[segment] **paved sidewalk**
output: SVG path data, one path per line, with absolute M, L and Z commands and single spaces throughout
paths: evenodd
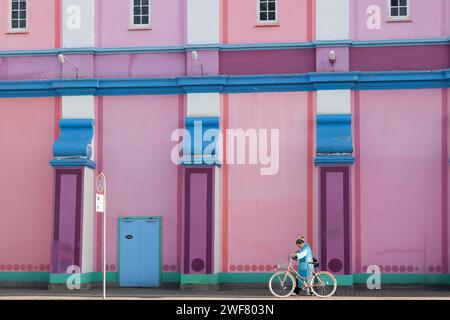
M 202 291 L 171 289 L 164 289 L 156 288 L 150 289 L 128 288 L 112 288 L 107 290 L 107 297 L 110 299 L 164 299 L 211 299 L 215 300 L 220 299 L 249 299 L 253 300 L 268 299 L 279 299 L 272 296 L 268 289 L 260 288 L 227 288 L 216 291 Z M 417 299 L 421 300 L 428 299 L 439 299 L 450 300 L 450 286 L 445 287 L 439 286 L 418 286 L 402 287 L 386 286 L 379 290 L 369 290 L 363 287 L 339 287 L 333 299 L 339 300 L 346 299 L 358 300 L 377 299 Z M 34 289 L 0 289 L 0 300 L 21 299 L 44 300 L 73 299 L 80 300 L 102 299 L 102 291 L 98 289 L 85 290 L 81 291 L 62 292 Z M 319 298 L 304 296 L 297 296 L 288 299 L 298 299 L 313 300 Z

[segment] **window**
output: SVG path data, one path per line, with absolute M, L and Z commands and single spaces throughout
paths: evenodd
M 258 9 L 258 22 L 261 23 L 277 23 L 278 19 L 278 15 L 277 11 L 278 7 L 278 0 L 259 0 L 257 1 Z
M 17 31 L 23 31 L 27 30 L 28 25 L 27 22 L 27 11 L 28 7 L 27 4 L 27 0 L 10 0 L 10 23 L 9 28 L 10 26 L 10 31 L 14 32 Z
M 152 0 L 131 0 L 131 28 L 149 28 L 150 26 L 150 8 L 151 10 L 150 1 Z
M 389 17 L 393 19 L 408 19 L 409 17 L 409 1 L 407 0 L 389 0 Z

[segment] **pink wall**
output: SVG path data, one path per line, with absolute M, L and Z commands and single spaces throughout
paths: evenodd
M 103 105 L 104 109 L 103 167 L 108 180 L 108 210 L 109 214 L 107 227 L 110 229 L 108 241 L 107 264 L 117 265 L 117 222 L 119 216 L 162 216 L 163 252 L 163 263 L 171 266 L 177 264 L 177 166 L 171 162 L 170 155 L 174 143 L 170 141 L 172 131 L 178 127 L 178 96 L 174 95 L 156 96 L 104 97 Z
M 48 162 L 52 157 L 52 146 L 54 138 L 54 99 L 0 99 L 0 144 L 3 151 L 0 160 L 0 252 L 0 271 L 48 271 L 47 267 L 50 261 L 52 214 L 52 169 Z
M 229 271 L 248 271 L 252 272 L 256 270 L 240 270 L 237 266 L 264 266 L 287 262 L 288 254 L 296 250 L 295 241 L 300 235 L 306 235 L 307 165 L 307 93 L 265 93 L 263 94 L 230 94 L 229 99 L 229 125 L 231 129 L 241 128 L 245 130 L 253 128 L 258 129 L 280 129 L 280 162 L 278 174 L 271 176 L 260 176 L 260 165 L 229 165 L 229 199 L 228 208 L 229 222 Z
M 448 25 L 449 15 L 449 4 L 444 0 L 411 1 L 411 22 L 388 22 L 388 0 L 359 0 L 357 1 L 352 1 L 351 16 L 352 39 L 357 40 L 371 40 L 390 39 L 413 38 L 436 38 L 448 36 L 449 29 Z M 369 5 L 376 5 L 380 7 L 381 11 L 381 30 L 369 30 L 367 27 L 367 19 L 369 16 L 366 12 Z
M 151 14 L 152 22 L 152 30 L 129 30 L 130 20 L 129 9 L 130 11 L 130 1 L 126 0 L 97 0 L 97 24 L 96 47 L 120 47 L 143 46 L 176 45 L 183 44 L 185 36 L 185 5 L 183 0 L 152 0 L 152 5 L 153 13 Z
M 441 145 L 442 141 L 441 90 L 403 91 L 361 91 L 360 123 L 361 135 L 361 229 L 362 236 L 361 253 L 363 266 L 374 264 L 382 265 L 387 274 L 386 266 L 413 267 L 407 272 L 420 273 L 427 273 L 438 266 L 442 267 L 441 199 L 442 185 Z
M 267 43 L 276 42 L 294 42 L 307 41 L 307 0 L 287 0 L 279 1 L 279 26 L 265 26 L 261 27 L 257 26 L 257 9 L 255 0 L 249 0 L 245 1 L 239 0 L 228 0 L 228 12 L 226 13 L 228 18 L 228 43 L 259 43 L 263 42 Z
M 100 78 L 117 77 L 169 77 L 182 76 L 186 75 L 186 55 L 183 53 L 176 52 L 174 53 L 161 53 L 139 54 L 100 55 L 95 57 L 95 76 Z
M 8 12 L 8 0 L 0 0 L 0 50 L 38 49 L 50 49 L 55 47 L 55 1 L 53 0 L 28 1 L 29 9 L 29 28 L 28 33 L 20 34 L 8 34 L 9 13 Z

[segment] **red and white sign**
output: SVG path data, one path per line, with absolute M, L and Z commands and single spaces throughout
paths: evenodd
M 99 212 L 104 213 L 105 209 L 105 204 L 106 184 L 106 180 L 105 176 L 102 171 L 97 174 L 96 181 L 96 212 Z

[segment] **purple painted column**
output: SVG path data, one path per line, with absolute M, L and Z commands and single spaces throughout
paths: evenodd
M 349 206 L 350 202 L 349 183 L 349 168 L 345 167 L 336 167 L 334 168 L 321 168 L 320 181 L 320 250 L 322 265 L 325 269 L 337 274 L 350 274 L 350 232 L 351 228 L 350 221 L 350 210 Z
M 213 243 L 212 218 L 213 187 L 212 168 L 186 168 L 185 175 L 185 232 L 184 255 L 184 274 L 212 274 L 212 269 Z
M 80 254 L 81 244 L 81 236 L 82 186 L 82 169 L 56 169 L 54 177 L 55 180 L 53 234 L 52 255 L 52 273 L 66 273 L 68 267 L 72 265 L 81 266 L 81 258 Z

